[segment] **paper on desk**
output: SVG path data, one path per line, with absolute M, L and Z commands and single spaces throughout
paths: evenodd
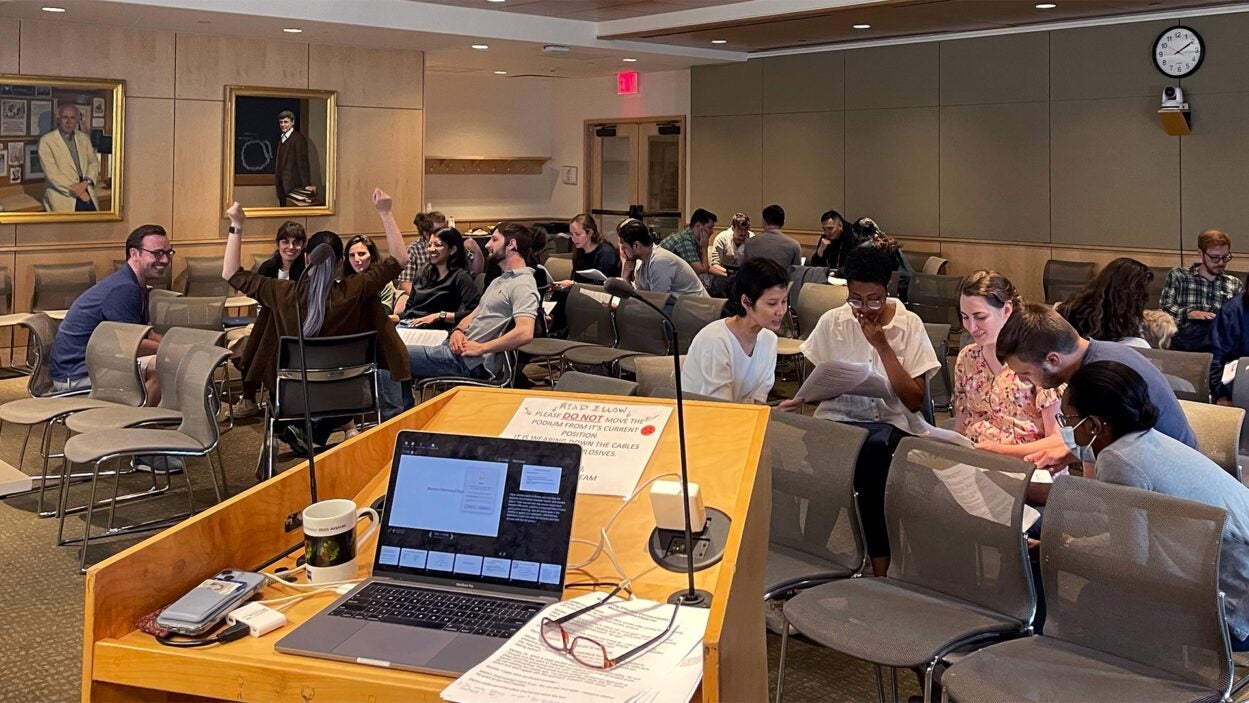
M 584 270 L 577 270 L 575 273 L 589 279 L 600 282 L 605 282 L 608 277 L 597 269 L 588 269 Z
M 886 399 L 892 398 L 894 394 L 888 380 L 865 365 L 832 361 L 817 364 L 795 395 L 809 402 L 818 402 L 844 395 L 854 395 Z
M 410 328 L 401 325 L 397 327 L 398 334 L 407 347 L 420 346 L 437 346 L 445 342 L 448 336 L 448 332 L 444 330 L 417 328 Z
M 543 617 L 555 618 L 601 600 L 605 594 L 595 593 L 554 604 L 529 621 L 492 656 L 460 677 L 442 692 L 441 699 L 458 703 L 481 703 L 505 700 L 511 703 L 553 703 L 661 701 L 667 703 L 679 700 L 674 695 L 694 677 L 701 681 L 701 645 L 709 611 L 701 608 L 680 607 L 673 632 L 646 652 L 620 666 L 605 671 L 585 667 L 566 654 L 552 650 L 541 641 L 540 628 Z M 602 642 L 610 656 L 620 655 L 664 630 L 675 606 L 648 601 L 618 601 L 569 622 L 569 630 Z M 697 666 L 687 660 L 694 651 L 698 652 Z

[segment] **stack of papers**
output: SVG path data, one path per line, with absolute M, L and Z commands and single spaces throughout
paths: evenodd
M 701 681 L 703 665 L 702 643 L 709 611 L 702 608 L 680 607 L 672 632 L 652 648 L 615 668 L 603 670 L 583 666 L 569 655 L 549 648 L 540 637 L 542 618 L 556 618 L 602 600 L 606 594 L 594 593 L 551 605 L 522 628 L 492 656 L 460 677 L 441 693 L 441 699 L 455 703 L 494 703 L 502 700 L 511 703 L 684 703 L 690 700 Z M 677 606 L 643 600 L 613 602 L 564 624 L 568 633 L 593 639 L 605 646 L 609 656 L 619 656 L 663 631 Z
M 442 344 L 449 338 L 446 330 L 407 327 L 403 325 L 399 325 L 396 330 L 406 347 L 423 346 L 437 346 Z

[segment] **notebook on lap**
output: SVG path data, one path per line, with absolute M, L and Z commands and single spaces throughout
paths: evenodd
M 561 598 L 570 540 L 581 447 L 566 444 L 405 431 L 398 434 L 371 576 L 274 645 L 279 652 L 458 676 L 486 658 L 538 611 Z

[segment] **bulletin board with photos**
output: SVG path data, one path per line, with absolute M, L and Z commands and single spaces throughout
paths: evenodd
M 0 223 L 121 220 L 122 170 L 124 123 L 124 81 L 112 80 L 0 74 Z

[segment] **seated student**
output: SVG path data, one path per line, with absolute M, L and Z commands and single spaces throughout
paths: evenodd
M 304 271 L 304 258 L 303 251 L 306 240 L 306 231 L 304 226 L 294 221 L 287 221 L 280 225 L 275 235 L 276 248 L 274 254 L 268 259 L 261 263 L 257 270 L 258 275 L 281 280 L 298 280 Z M 255 399 L 261 385 L 253 381 L 243 381 L 241 396 L 231 407 L 231 416 L 236 419 L 249 417 L 260 411 Z M 249 336 L 244 344 L 243 356 L 249 358 L 255 351 L 252 345 L 259 342 L 259 337 Z
M 709 256 L 709 269 L 711 276 L 711 283 L 708 287 L 708 292 L 715 297 L 727 296 L 733 273 L 743 264 L 745 243 L 754 236 L 750 229 L 750 218 L 742 213 L 735 213 L 730 222 L 730 227 L 715 236 Z
M 541 300 L 534 274 L 537 253 L 545 245 L 546 237 L 544 230 L 506 221 L 496 227 L 487 246 L 491 259 L 498 262 L 503 272 L 486 289 L 477 307 L 454 326 L 446 342 L 440 345 L 408 347 L 411 374 L 415 380 L 444 376 L 466 376 L 482 378 L 498 373 L 503 367 L 500 353 L 522 347 L 534 338 L 537 316 L 542 314 Z
M 412 286 L 412 282 L 421 268 L 428 262 L 427 250 L 433 234 L 446 225 L 447 218 L 440 211 L 419 212 L 414 216 L 413 223 L 417 229 L 418 239 L 406 248 L 406 253 L 408 262 L 398 279 L 398 284 L 404 293 L 410 293 Z
M 349 240 L 345 248 L 342 276 L 344 279 L 364 272 L 380 261 L 378 249 L 372 240 L 365 235 L 356 235 Z M 394 316 L 396 308 L 396 303 L 400 302 L 404 295 L 394 282 L 390 280 L 382 290 L 379 297 L 388 315 Z
M 407 259 L 402 237 L 393 215 L 391 197 L 379 189 L 373 191 L 373 202 L 382 220 L 389 250 L 396 253 L 398 258 L 387 257 L 360 274 L 336 280 L 343 267 L 342 240 L 335 232 L 320 231 L 307 241 L 307 257 L 321 244 L 327 244 L 334 253 L 331 258 L 309 269 L 299 282 L 270 279 L 240 268 L 241 235 L 247 219 L 236 202 L 226 212 L 231 224 L 223 261 L 223 276 L 233 287 L 258 300 L 263 306 L 252 334 L 259 339 L 253 355 L 240 361 L 246 379 L 263 383 L 271 392 L 275 389 L 279 337 L 297 335 L 300 324 L 306 336 L 339 336 L 376 330 L 383 419 L 395 416 L 405 407 L 400 384 L 409 377 L 405 347 L 382 305 L 379 293 L 399 275 Z M 303 300 L 297 313 L 296 298 Z
M 821 233 L 814 252 L 806 261 L 807 266 L 821 266 L 837 271 L 842 267 L 846 254 L 858 243 L 852 228 L 836 210 L 830 210 L 821 215 Z
M 708 261 L 708 246 L 718 218 L 715 214 L 700 208 L 695 210 L 690 219 L 688 227 L 661 240 L 659 246 L 679 256 L 686 261 L 697 274 L 704 285 L 709 285 L 711 276 Z
M 106 321 L 142 324 L 148 322 L 148 298 L 146 281 L 161 277 L 172 262 L 174 251 L 163 227 L 152 224 L 141 226 L 132 231 L 125 241 L 126 264 L 78 296 L 71 305 L 52 342 L 49 357 L 49 372 L 55 392 L 84 390 L 90 387 L 86 356 L 87 345 L 92 334 L 100 323 Z M 139 345 L 138 356 L 143 360 L 148 405 L 156 405 L 159 401 L 159 388 L 154 370 L 155 356 L 162 336 L 152 331 Z
M 908 300 L 909 282 L 916 273 L 908 257 L 903 254 L 901 245 L 892 237 L 887 235 L 872 218 L 866 217 L 856 220 L 852 225 L 853 242 L 852 247 L 867 244 L 883 248 L 888 252 L 894 265 L 894 269 L 898 276 L 897 291 L 898 298 L 904 302 Z
M 682 371 L 682 383 L 684 391 L 735 402 L 751 402 L 765 404 L 775 379 L 777 352 L 777 334 L 788 307 L 788 274 L 770 259 L 758 258 L 741 267 L 734 279 L 731 295 L 725 305 L 726 316 L 705 326 L 692 340 Z
M 700 279 L 687 262 L 679 256 L 656 245 L 652 234 L 647 226 L 639 220 L 631 219 L 622 222 L 618 227 L 619 247 L 623 280 L 632 282 L 639 290 L 709 297 Z
M 1144 311 L 1149 299 L 1148 287 L 1153 278 L 1153 272 L 1141 262 L 1123 256 L 1110 262 L 1086 285 L 1055 307 L 1082 337 L 1104 341 L 1115 341 L 1131 346 L 1148 348 L 1149 344 L 1143 337 Z
M 1210 330 L 1217 313 L 1226 302 L 1244 289 L 1239 279 L 1226 273 L 1227 264 L 1232 260 L 1230 239 L 1226 233 L 1215 229 L 1207 229 L 1198 236 L 1199 261 L 1188 268 L 1178 267 L 1169 271 L 1160 299 L 1160 308 L 1176 320 L 1179 329 L 1172 339 L 1171 349 L 1183 351 L 1210 351 Z
M 762 232 L 748 240 L 743 248 L 742 263 L 758 257 L 768 258 L 779 264 L 784 270 L 789 271 L 791 267 L 801 265 L 802 261 L 801 247 L 796 240 L 783 233 L 782 228 L 785 223 L 785 212 L 779 204 L 773 204 L 764 208 L 762 214 L 764 225 Z
M 1219 584 L 1225 596 L 1224 607 L 1233 651 L 1249 651 L 1249 488 L 1194 448 L 1177 441 L 1154 427 L 1159 415 L 1147 383 L 1134 369 L 1111 360 L 1086 363 L 1071 378 L 1062 401 L 1064 430 L 1071 452 L 1092 464 L 1092 471 L 1086 470 L 1086 477 L 1115 484 L 1133 487 L 1223 508 L 1226 513 L 1219 559 Z
M 960 301 L 961 320 L 974 342 L 960 350 L 955 366 L 951 404 L 956 430 L 978 444 L 977 448 L 1021 458 L 1038 450 L 1040 441 L 1050 438 L 1049 445 L 1061 446 L 1056 417 L 1059 412 L 1059 390 L 1039 388 L 1020 380 L 1011 369 L 1000 362 L 997 355 L 998 332 L 1022 301 L 1013 284 L 998 272 L 982 270 L 968 275 L 962 282 Z
M 581 275 L 577 271 L 597 270 L 607 277 L 619 277 L 621 272 L 621 262 L 617 249 L 604 239 L 593 216 L 584 213 L 574 216 L 569 222 L 569 227 L 573 249 L 572 264 L 573 278 L 552 282 L 552 297 L 556 304 L 552 312 L 552 330 L 562 331 L 566 329 L 567 323 L 565 306 L 568 293 L 574 283 L 601 285 L 601 281 Z
M 1053 389 L 1067 383 L 1083 365 L 1102 360 L 1117 361 L 1130 367 L 1142 377 L 1148 388 L 1150 400 L 1160 412 L 1156 427 L 1159 431 L 1193 448 L 1197 447 L 1196 437 L 1166 378 L 1152 363 L 1134 349 L 1118 343 L 1084 339 L 1051 306 L 1035 303 L 1025 303 L 1016 307 L 998 333 L 997 356 L 1022 380 L 1040 388 Z M 1024 458 L 1041 468 L 1064 467 L 1074 459 L 1066 446 L 1043 448 Z
M 1223 305 L 1214 321 L 1210 337 L 1212 357 L 1210 384 L 1212 397 L 1220 404 L 1231 405 L 1232 385 L 1222 383 L 1223 365 L 1245 356 L 1249 356 L 1249 298 L 1243 290 Z
M 443 228 L 430 238 L 427 250 L 428 263 L 419 270 L 412 282 L 411 293 L 400 300 L 401 307 L 396 308 L 408 325 L 448 330 L 475 308 L 480 298 L 480 294 L 468 270 L 463 236 L 454 228 Z
M 1151 348 L 1160 349 L 1169 349 L 1171 340 L 1178 329 L 1176 322 L 1171 316 L 1161 310 L 1147 309 L 1143 312 L 1142 329 L 1145 340 Z
M 939 362 L 921 319 L 886 292 L 893 265 L 891 257 L 883 248 L 859 246 L 848 255 L 844 269 L 848 288 L 848 303 L 823 314 L 800 349 L 812 364 L 836 361 L 867 367 L 887 379 L 895 396 L 885 399 L 846 395 L 821 402 L 814 416 L 864 427 L 871 433 L 857 459 L 854 483 L 857 491 L 868 552 L 876 575 L 884 576 L 889 563 L 889 546 L 884 517 L 884 487 L 893 451 L 917 419 L 925 397 L 926 379 L 939 369 Z M 797 397 L 779 404 L 782 411 L 799 410 L 805 399 Z

